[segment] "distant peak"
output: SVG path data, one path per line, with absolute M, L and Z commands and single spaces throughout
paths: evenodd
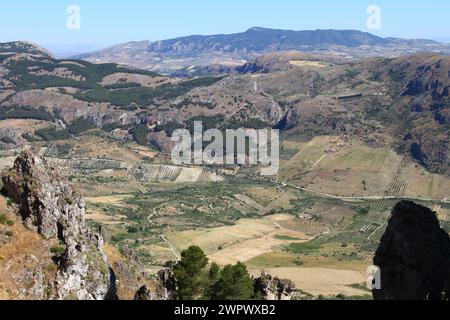
M 253 27 L 249 29 L 245 32 L 260 32 L 267 31 L 271 30 L 271 29 L 260 27 Z

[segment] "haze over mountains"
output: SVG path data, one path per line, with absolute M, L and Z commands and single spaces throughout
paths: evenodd
M 79 55 L 74 58 L 97 63 L 112 62 L 163 73 L 168 74 L 180 69 L 195 66 L 218 65 L 227 67 L 240 65 L 265 53 L 278 51 L 295 50 L 313 53 L 332 53 L 348 59 L 377 56 L 393 57 L 420 52 L 430 52 L 444 54 L 450 54 L 450 45 L 428 40 L 416 39 L 410 40 L 395 38 L 383 38 L 364 32 L 352 30 L 326 30 L 302 31 L 280 30 L 255 27 L 242 33 L 214 35 L 196 35 L 154 42 L 148 41 L 132 42 L 118 45 L 98 51 Z

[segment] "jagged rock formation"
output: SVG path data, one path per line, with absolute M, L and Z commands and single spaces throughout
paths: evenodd
M 262 297 L 266 300 L 272 301 L 283 300 L 291 300 L 293 294 L 296 289 L 295 285 L 292 281 L 288 280 L 280 279 L 271 275 L 267 273 L 263 272 L 260 278 L 255 279 L 255 291 L 261 293 Z
M 164 269 L 159 272 L 157 276 L 159 285 L 155 288 L 150 289 L 147 285 L 142 286 L 138 291 L 135 296 L 134 300 L 144 301 L 159 300 L 176 300 L 176 295 L 177 285 L 176 280 L 173 273 L 170 269 Z
M 449 299 L 450 289 L 450 237 L 441 227 L 435 214 L 427 208 L 408 201 L 402 201 L 395 206 L 388 227 L 374 258 L 374 264 L 381 269 L 381 290 L 373 290 L 373 295 L 376 300 L 436 300 Z
M 56 239 L 60 241 L 60 246 L 64 251 L 57 259 L 58 271 L 50 289 L 44 285 L 36 286 L 48 293 L 37 294 L 41 299 L 66 299 L 95 300 L 115 297 L 111 289 L 115 285 L 110 283 L 111 274 L 106 257 L 102 251 L 103 241 L 102 237 L 87 227 L 85 220 L 85 204 L 81 195 L 76 192 L 68 181 L 64 179 L 57 169 L 51 166 L 45 161 L 26 151 L 17 158 L 12 169 L 2 174 L 3 187 L 2 193 L 11 199 L 18 205 L 20 217 L 27 228 L 37 232 L 47 239 Z

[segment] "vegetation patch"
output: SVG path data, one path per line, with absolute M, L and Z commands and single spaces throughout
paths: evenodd
M 43 128 L 43 129 L 36 130 L 35 135 L 41 138 L 46 141 L 57 141 L 70 139 L 71 136 L 69 131 L 66 129 L 47 128 Z
M 29 119 L 47 121 L 54 121 L 55 119 L 54 115 L 43 108 L 36 108 L 29 106 L 14 106 L 12 107 L 3 107 L 0 113 L 0 120 L 17 119 Z

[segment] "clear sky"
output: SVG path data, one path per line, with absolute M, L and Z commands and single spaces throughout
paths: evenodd
M 450 40 L 450 0 L 430 0 L 424 1 L 408 0 L 227 0 L 70 0 L 15 0 L 1 2 L 0 17 L 0 42 L 16 40 L 27 40 L 51 47 L 86 47 L 98 47 L 135 40 L 157 40 L 195 34 L 208 34 L 240 32 L 254 26 L 295 30 L 318 29 L 354 29 L 371 32 L 383 36 L 411 37 Z M 366 22 L 368 18 L 367 9 L 369 5 L 378 5 L 381 10 L 381 30 L 368 30 Z M 66 25 L 69 16 L 66 11 L 69 5 L 77 5 L 81 10 L 81 29 L 69 31 Z

